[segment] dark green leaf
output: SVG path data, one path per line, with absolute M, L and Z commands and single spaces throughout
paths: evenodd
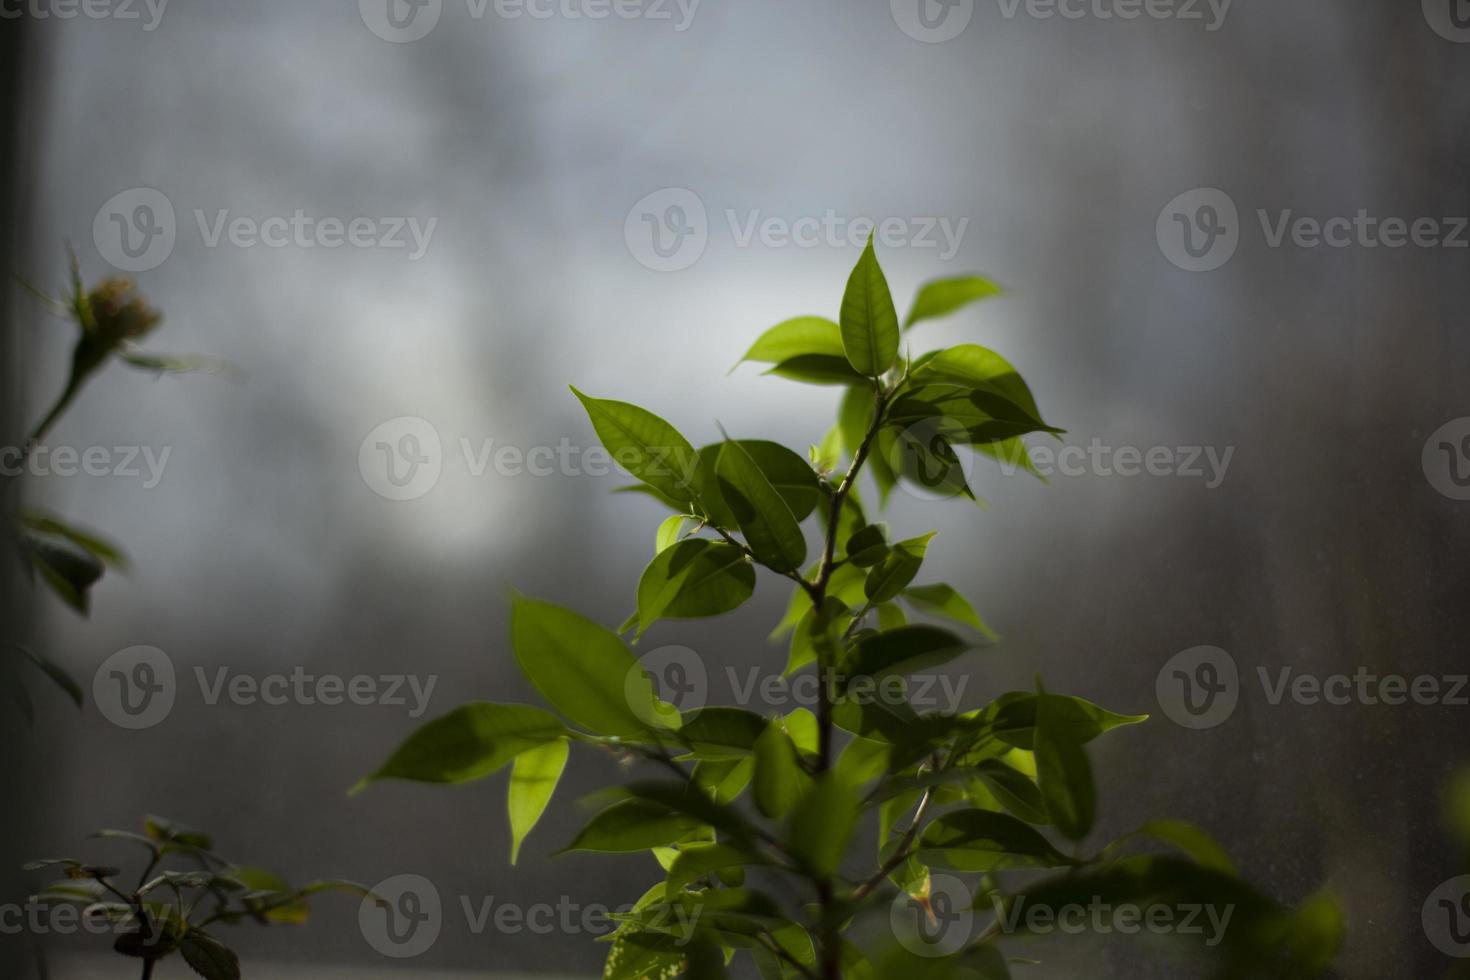
M 935 535 L 931 533 L 896 543 L 881 562 L 869 571 L 864 584 L 864 592 L 869 601 L 876 604 L 894 599 L 910 584 L 922 565 L 929 542 Z
M 806 556 L 806 543 L 799 524 L 793 512 L 751 455 L 738 441 L 727 441 L 722 447 L 716 465 L 722 495 L 734 514 L 748 545 L 758 560 L 777 571 L 785 572 L 799 569 Z
M 474 702 L 462 706 L 426 724 L 410 735 L 381 767 L 354 787 L 353 793 L 360 792 L 373 782 L 388 779 L 400 779 L 431 783 L 454 784 L 481 779 L 501 769 L 521 753 L 563 738 L 567 731 L 562 722 L 549 712 L 534 706 Z
M 565 850 L 615 853 L 637 851 L 674 844 L 701 826 L 701 822 L 683 813 L 676 813 L 660 803 L 648 799 L 636 798 L 617 802 L 597 814 Z
M 678 737 L 700 761 L 715 761 L 745 758 L 754 753 L 757 740 L 768 727 L 766 720 L 753 712 L 735 707 L 712 706 L 704 708 L 687 716 Z
M 963 871 L 981 872 L 1017 868 L 1060 867 L 1073 863 L 1033 828 L 1010 815 L 986 810 L 972 809 L 947 813 L 933 821 L 922 833 L 919 856 L 928 863 Z
M 740 549 L 732 545 L 703 538 L 695 538 L 679 542 L 659 552 L 643 573 L 638 586 L 639 635 L 660 619 L 696 618 L 716 615 L 735 609 L 749 599 L 755 588 L 755 569 Z
M 911 625 L 875 634 L 860 642 L 849 672 L 850 676 L 880 678 L 890 675 L 905 675 L 948 662 L 966 651 L 970 646 L 950 631 L 928 625 Z
M 1067 719 L 1073 709 L 1070 704 L 1052 695 L 1038 693 L 1034 742 L 1038 785 L 1051 821 L 1061 833 L 1073 840 L 1080 840 L 1090 832 L 1096 816 L 1096 789 L 1090 765 L 1081 741 Z
M 179 949 L 185 962 L 200 976 L 208 980 L 240 980 L 241 975 L 238 957 L 234 951 L 208 934 L 198 929 L 191 929 L 180 941 Z

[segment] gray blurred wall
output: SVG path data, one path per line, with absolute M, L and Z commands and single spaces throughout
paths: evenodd
M 139 283 L 168 316 L 151 347 L 221 354 L 245 370 L 244 382 L 112 372 L 95 383 L 54 437 L 67 444 L 169 448 L 164 479 L 38 479 L 29 494 L 124 541 L 136 570 L 104 581 L 85 622 L 40 598 L 38 641 L 87 679 L 115 651 L 141 643 L 166 650 L 185 682 L 166 722 L 134 733 L 53 699 L 28 742 L 52 779 L 20 795 L 24 853 L 70 852 L 87 831 L 157 812 L 214 830 L 224 853 L 305 876 L 429 876 L 445 896 L 523 903 L 626 901 L 656 877 L 647 860 L 542 859 L 576 831 L 575 796 L 617 773 L 609 761 L 582 757 L 518 867 L 508 866 L 502 778 L 455 791 L 400 785 L 344 794 L 416 724 L 402 708 L 204 704 L 193 671 L 435 674 L 432 714 L 471 698 L 530 700 L 506 645 L 509 589 L 557 599 L 611 625 L 624 619 L 660 513 L 647 499 L 608 495 L 618 478 L 473 475 L 458 446 L 590 446 L 593 435 L 565 385 L 659 410 L 697 441 L 762 434 L 800 448 L 822 437 L 835 396 L 727 369 L 762 328 L 797 312 L 835 315 L 853 247 L 743 244 L 726 217 L 850 216 L 969 219 L 956 249 L 889 247 L 880 254 L 901 307 L 923 279 L 980 270 L 1006 284 L 1011 296 L 924 330 L 925 342 L 984 342 L 1015 362 L 1071 445 L 1234 447 L 1226 479 L 1058 477 L 1048 486 L 981 467 L 975 479 L 988 511 L 897 498 L 890 521 L 905 532 L 940 528 L 932 574 L 963 587 L 1006 640 L 974 668 L 972 702 L 1033 681 L 1156 718 L 1097 747 L 1106 837 L 1165 814 L 1208 826 L 1274 895 L 1294 902 L 1325 882 L 1344 899 L 1351 929 L 1341 977 L 1437 977 L 1448 967 L 1418 926 L 1422 898 L 1450 872 L 1435 812 L 1439 784 L 1465 758 L 1465 709 L 1270 705 L 1256 693 L 1220 728 L 1190 733 L 1159 712 L 1154 679 L 1172 654 L 1205 643 L 1228 649 L 1242 668 L 1422 673 L 1465 670 L 1465 504 L 1436 493 L 1419 464 L 1425 438 L 1468 406 L 1465 250 L 1268 248 L 1255 214 L 1464 216 L 1469 47 L 1436 35 L 1415 3 L 1236 3 L 1215 31 L 1198 22 L 1037 19 L 979 2 L 964 33 L 938 44 L 909 37 L 883 2 L 701 3 L 685 31 L 673 21 L 474 18 L 451 1 L 431 34 L 408 44 L 375 37 L 353 4 L 200 3 L 169 5 L 159 23 L 49 19 L 26 24 L 44 56 L 19 157 L 36 175 L 27 243 L 6 269 L 55 285 L 72 241 L 91 279 L 113 271 L 93 236 L 94 216 L 119 191 L 154 187 L 177 211 L 177 244 Z M 195 217 L 292 215 L 437 219 L 427 250 L 209 247 Z M 1213 186 L 1239 205 L 1241 245 L 1223 269 L 1190 274 L 1160 253 L 1155 219 L 1176 194 Z M 359 471 L 359 446 L 378 425 L 402 415 L 428 419 L 445 447 L 439 483 L 417 500 L 383 500 Z M 595 972 L 602 950 L 587 937 L 473 936 L 459 922 L 419 965 Z M 692 190 L 709 215 L 704 254 L 679 272 L 648 269 L 624 235 L 634 204 L 668 187 Z M 760 643 L 786 597 L 766 581 L 752 604 L 716 624 L 666 624 L 646 644 L 687 643 L 713 664 L 780 664 L 785 651 Z M 377 965 L 347 901 L 326 902 L 308 931 L 241 935 L 246 954 Z M 24 416 L 35 417 L 63 381 L 68 330 L 20 298 L 9 375 L 24 374 Z M 1085 962 L 1107 975 L 1173 976 L 1177 966 L 1123 944 Z

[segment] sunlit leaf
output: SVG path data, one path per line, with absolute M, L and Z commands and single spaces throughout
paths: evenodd
M 876 257 L 873 238 L 870 234 L 868 242 L 849 278 L 841 305 L 840 326 L 843 345 L 848 362 L 860 375 L 877 378 L 890 368 L 897 357 L 900 333 L 896 313 L 886 279 Z
M 566 741 L 559 739 L 521 753 L 514 761 L 508 792 L 508 807 L 510 827 L 512 835 L 511 865 L 516 863 L 521 845 L 526 837 L 535 826 L 547 807 L 564 770 L 569 754 L 569 747 Z

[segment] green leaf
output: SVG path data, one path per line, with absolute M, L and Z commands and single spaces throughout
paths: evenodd
M 1062 834 L 1077 841 L 1089 834 L 1096 816 L 1096 789 L 1091 769 L 1081 740 L 1077 738 L 1074 727 L 1065 722 L 1071 706 L 1046 693 L 1038 693 L 1034 742 L 1038 785 L 1051 821 Z
M 798 524 L 810 515 L 822 497 L 822 490 L 816 475 L 808 461 L 785 446 L 767 440 L 736 440 L 787 505 Z M 722 497 L 716 466 L 723 444 L 717 444 L 699 449 L 700 476 L 699 481 L 699 498 L 716 525 L 727 528 L 737 528 L 738 520 Z
M 199 929 L 192 929 L 182 937 L 179 950 L 184 960 L 198 975 L 206 980 L 240 980 L 241 974 L 238 957 L 230 948 Z
M 1008 692 L 974 715 L 976 719 L 988 725 L 992 733 L 1005 742 L 1018 748 L 1032 750 L 1038 700 L 1037 695 L 1026 692 Z M 1069 729 L 1074 740 L 1085 743 L 1117 727 L 1142 723 L 1148 719 L 1149 715 L 1123 715 L 1110 711 L 1082 698 L 1060 695 L 1049 695 L 1055 699 L 1052 703 L 1052 723 Z
M 613 942 L 604 967 L 603 980 L 667 980 L 680 974 L 687 959 L 688 937 L 652 932 L 629 932 L 618 936 Z
M 813 354 L 794 357 L 771 368 L 763 373 L 798 382 L 819 385 L 853 385 L 868 382 L 867 378 L 853 369 L 846 357 Z
M 1030 388 L 1016 369 L 1001 355 L 987 348 L 972 344 L 963 344 L 939 351 L 914 370 L 913 376 L 916 382 L 932 381 L 953 383 L 994 392 L 1018 406 L 1027 417 L 1040 420 L 1041 414 Z
M 761 865 L 769 863 L 757 853 L 747 848 L 720 843 L 690 845 L 680 850 L 669 868 L 665 886 L 665 896 L 671 900 L 688 884 L 700 878 L 749 865 Z
M 894 599 L 910 584 L 922 565 L 929 542 L 936 534 L 932 532 L 922 536 L 906 540 L 893 545 L 889 552 L 881 562 L 869 571 L 864 584 L 864 592 L 869 601 L 875 604 Z
M 779 364 L 800 356 L 823 355 L 844 358 L 845 354 L 839 325 L 829 319 L 816 316 L 802 316 L 789 319 L 770 328 L 761 335 L 737 364 L 749 361 Z
M 1067 866 L 1074 863 L 1031 827 L 1011 815 L 987 810 L 972 809 L 947 813 L 934 820 L 922 833 L 919 854 L 925 862 L 961 871 L 982 872 L 1021 868 L 1039 868 Z
M 639 636 L 659 619 L 697 618 L 717 615 L 737 608 L 752 596 L 755 585 L 755 569 L 740 549 L 732 545 L 703 538 L 694 538 L 677 543 L 659 552 L 643 573 L 638 586 Z
M 755 766 L 752 790 L 753 798 L 758 810 L 765 816 L 773 819 L 784 817 L 796 804 L 805 790 L 810 789 L 811 779 L 798 765 L 795 745 L 789 735 L 778 726 L 770 725 L 755 743 Z
M 512 641 L 518 663 L 526 676 L 549 703 L 569 719 L 597 734 L 641 738 L 654 726 L 677 727 L 677 711 L 656 698 L 652 681 L 615 633 L 573 612 L 551 603 L 518 596 L 513 602 Z
M 788 840 L 793 853 L 809 871 L 818 875 L 830 875 L 836 871 L 846 853 L 855 828 L 860 809 L 860 799 L 856 790 L 836 773 L 828 772 L 817 779 L 812 789 L 804 795 L 791 812 L 788 824 Z
M 847 390 L 839 407 L 838 426 L 842 438 L 843 448 L 850 459 L 855 455 L 873 421 L 876 396 L 871 385 L 855 385 Z
M 933 584 L 920 586 L 909 585 L 901 593 L 902 598 L 915 608 L 927 613 L 940 616 L 976 629 L 990 642 L 997 642 L 1000 638 L 980 618 L 969 601 L 948 584 Z
M 923 320 L 944 317 L 971 303 L 1001 295 L 1003 290 L 989 279 L 978 276 L 967 276 L 930 281 L 921 287 L 906 321 L 905 330 Z
M 876 564 L 886 557 L 888 551 L 887 530 L 883 524 L 869 524 L 855 531 L 846 541 L 845 552 L 851 562 L 859 567 L 866 568 Z
M 659 526 L 656 533 L 655 554 L 661 553 L 679 541 L 685 523 L 688 518 L 681 514 L 676 514 L 665 519 Z
M 821 612 L 810 606 L 792 633 L 784 676 L 791 676 L 811 663 L 832 664 L 836 659 L 836 651 L 841 647 L 842 617 L 848 614 L 848 608 L 843 601 L 830 595 L 824 600 Z
M 678 734 L 679 739 L 689 747 L 696 758 L 702 761 L 717 761 L 749 757 L 755 750 L 757 740 L 769 728 L 766 720 L 753 712 L 735 707 L 713 706 L 704 708 L 687 717 Z
M 560 739 L 519 754 L 514 762 L 508 793 L 508 811 L 512 836 L 511 865 L 516 864 L 520 848 L 525 838 L 535 826 L 546 809 L 564 770 L 569 754 L 568 742 Z
M 860 641 L 848 673 L 850 677 L 868 677 L 879 679 L 892 675 L 905 675 L 946 663 L 968 650 L 969 645 L 950 631 L 927 625 L 909 625 L 875 634 Z
M 931 383 L 908 389 L 892 401 L 885 417 L 887 424 L 904 430 L 918 426 L 936 429 L 948 442 L 960 444 L 978 444 L 999 441 L 1036 432 L 1061 433 L 1065 431 L 1049 425 L 1034 417 L 1009 398 L 986 388 L 958 383 Z
M 399 779 L 430 783 L 455 784 L 481 779 L 501 769 L 521 753 L 563 738 L 568 733 L 562 722 L 549 712 L 534 706 L 474 702 L 462 706 L 422 726 L 400 745 L 382 766 L 358 783 L 351 792 L 358 793 L 374 782 L 387 779 Z
M 696 468 L 696 455 L 693 447 L 673 426 L 655 414 L 629 403 L 589 397 L 573 387 L 572 391 L 583 404 L 601 441 L 614 460 L 635 477 L 672 499 L 688 503 L 694 499 L 693 484 Z
M 785 572 L 799 569 L 806 556 L 806 543 L 796 517 L 751 455 L 738 441 L 726 441 L 715 463 L 722 495 L 732 510 L 752 552 L 759 561 L 776 571 Z
M 1050 822 L 1043 799 L 1035 782 L 1027 775 L 997 759 L 987 759 L 980 762 L 976 768 L 989 792 L 1005 809 L 1019 818 L 1033 824 L 1045 824 Z
M 897 358 L 900 334 L 896 313 L 887 282 L 875 254 L 872 234 L 848 281 L 841 306 L 840 325 L 843 346 L 848 361 L 859 374 L 876 378 L 888 370 Z
M 718 803 L 730 803 L 742 793 L 752 778 L 753 758 L 742 758 L 713 761 L 699 761 L 694 769 L 692 782 Z
M 564 851 L 587 851 L 613 853 L 640 851 L 674 844 L 701 826 L 701 822 L 684 813 L 676 813 L 660 803 L 647 799 L 635 798 L 617 802 L 597 814 Z

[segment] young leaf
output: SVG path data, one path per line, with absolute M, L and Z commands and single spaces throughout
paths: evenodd
M 391 778 L 431 783 L 456 784 L 481 779 L 499 770 L 521 753 L 560 739 L 567 734 L 562 722 L 549 712 L 534 706 L 474 702 L 462 706 L 418 729 L 373 773 L 359 782 L 352 791 L 355 795 L 374 782 Z
M 750 454 L 739 442 L 726 441 L 715 463 L 722 495 L 733 512 L 751 550 L 757 559 L 775 571 L 784 572 L 798 570 L 806 556 L 806 543 L 799 524 L 792 511 Z
M 922 565 L 929 541 L 936 535 L 932 532 L 922 536 L 899 542 L 893 546 L 881 562 L 869 571 L 864 584 L 864 591 L 868 600 L 875 604 L 887 601 L 896 597 L 910 584 Z
M 696 459 L 694 448 L 673 426 L 655 414 L 629 403 L 589 397 L 573 387 L 572 391 L 583 404 L 601 441 L 612 457 L 635 477 L 672 499 L 682 502 L 692 502 Z
M 1053 695 L 1038 693 L 1034 742 L 1038 785 L 1051 821 L 1061 833 L 1073 840 L 1080 840 L 1091 830 L 1096 814 L 1096 787 L 1085 751 L 1072 726 L 1066 724 L 1063 713 L 1071 707 Z
M 740 549 L 732 545 L 703 538 L 693 538 L 678 543 L 659 552 L 645 570 L 639 582 L 637 595 L 640 635 L 659 619 L 697 618 L 716 615 L 735 609 L 751 597 L 755 586 L 755 569 Z
M 848 361 L 859 374 L 876 379 L 893 365 L 898 353 L 900 331 L 888 284 L 876 257 L 872 234 L 849 278 L 841 305 L 840 324 L 843 346 Z
M 520 754 L 515 760 L 508 790 L 508 812 L 512 835 L 511 864 L 516 864 L 521 844 L 540 819 L 552 796 L 563 772 L 569 755 L 569 747 L 567 741 L 559 739 Z
M 789 319 L 770 328 L 762 334 L 746 353 L 739 363 L 750 361 L 778 364 L 806 355 L 822 355 L 843 358 L 845 354 L 839 325 L 829 319 L 816 316 L 802 316 Z
M 652 682 L 616 634 L 571 611 L 551 603 L 518 596 L 514 600 L 512 616 L 512 641 L 518 663 L 526 676 L 549 703 L 569 719 L 597 734 L 631 737 L 645 736 L 651 726 L 678 727 L 677 711 L 657 700 Z
M 922 320 L 940 318 L 974 302 L 1001 295 L 1003 290 L 991 280 L 978 276 L 967 276 L 932 281 L 921 287 L 906 321 L 905 329 L 910 328 Z

